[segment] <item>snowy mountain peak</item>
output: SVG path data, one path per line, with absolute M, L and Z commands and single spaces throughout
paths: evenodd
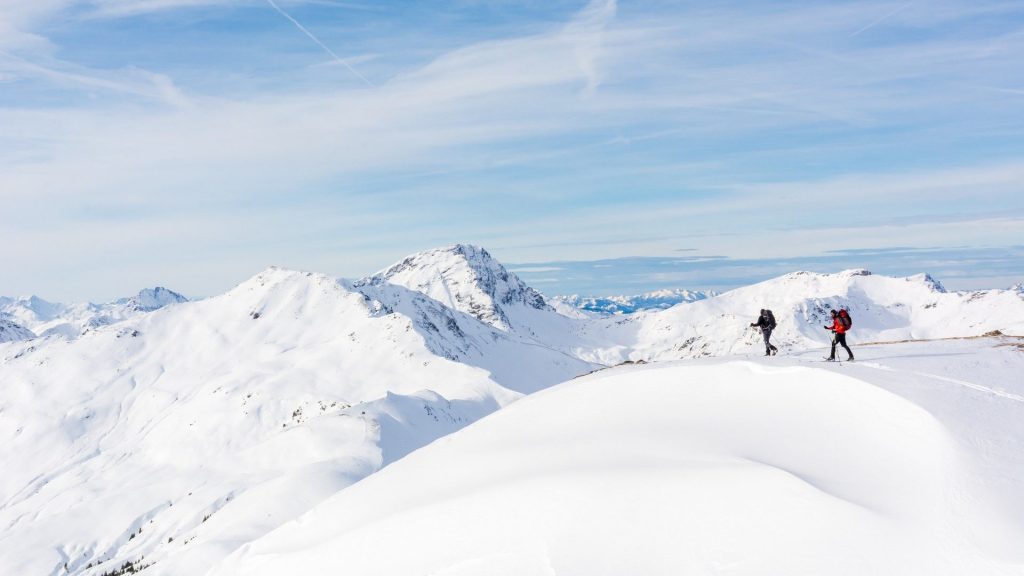
M 187 297 L 163 287 L 157 287 L 144 289 L 134 296 L 119 300 L 118 303 L 122 303 L 130 307 L 131 310 L 147 312 L 156 310 L 171 304 L 176 304 L 189 301 Z
M 35 338 L 35 334 L 18 324 L 6 318 L 0 316 L 0 343 L 24 340 Z
M 929 274 L 925 273 L 921 273 L 907 278 L 908 281 L 922 283 L 932 291 L 940 293 L 945 293 L 947 292 L 943 285 Z
M 834 273 L 822 273 L 807 271 L 798 271 L 789 273 L 779 277 L 779 279 L 796 280 L 813 278 L 814 279 L 825 279 L 829 278 L 844 279 L 849 279 L 857 277 L 862 277 L 873 276 L 872 272 L 866 269 L 848 269 Z
M 364 319 L 389 314 L 393 311 L 389 303 L 375 300 L 374 295 L 369 295 L 357 289 L 348 281 L 323 274 L 287 269 L 274 266 L 266 269 L 224 294 L 207 300 L 232 311 L 231 314 L 239 314 L 261 322 L 268 321 L 272 323 L 317 322 L 330 317 L 335 323 L 344 318 L 351 320 L 357 318 Z
M 781 282 L 786 284 L 803 283 L 808 286 L 812 286 L 824 283 L 833 284 L 837 286 L 849 286 L 865 282 L 875 282 L 873 278 L 892 278 L 884 276 L 876 276 L 867 269 L 848 269 L 833 274 L 802 271 L 786 274 L 778 278 L 766 281 L 767 283 L 772 284 Z M 921 273 L 903 278 L 902 280 L 908 283 L 924 287 L 927 292 L 942 293 L 947 292 L 942 283 L 927 273 Z
M 491 326 L 506 331 L 512 329 L 515 322 L 508 315 L 518 308 L 550 310 L 542 295 L 528 286 L 496 260 L 483 248 L 463 243 L 412 254 L 390 267 L 372 276 L 356 282 L 355 286 L 388 283 L 402 286 L 421 293 L 451 308 L 466 313 Z
M 49 302 L 36 296 L 17 298 L 0 297 L 0 314 L 4 315 L 36 337 L 44 337 L 57 336 L 68 339 L 74 339 L 85 333 L 126 320 L 130 318 L 162 308 L 166 305 L 189 301 L 184 296 L 162 287 L 141 290 L 137 295 L 101 304 L 96 304 L 87 302 L 68 304 Z
M 228 294 L 241 290 L 250 290 L 288 280 L 290 278 L 296 278 L 304 276 L 312 276 L 312 273 L 306 273 L 277 266 L 270 266 L 244 281 L 228 292 Z
M 57 317 L 65 311 L 66 306 L 62 304 L 50 302 L 32 294 L 31 296 L 15 298 L 0 298 L 0 307 L 6 308 L 8 312 L 15 308 L 19 308 L 39 318 L 48 320 Z
M 342 297 L 353 295 L 342 282 L 327 275 L 271 266 L 240 284 L 225 294 L 213 298 L 213 300 L 229 300 L 258 310 L 264 307 L 274 307 L 284 304 L 295 306 L 312 306 L 318 303 L 324 295 L 332 295 Z

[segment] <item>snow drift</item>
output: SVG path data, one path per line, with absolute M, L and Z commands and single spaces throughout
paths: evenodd
M 429 574 L 585 575 L 726 573 L 733 574 L 1021 574 L 1021 518 L 978 517 L 964 448 L 942 423 L 919 406 L 876 385 L 832 371 L 797 366 L 779 367 L 740 362 L 614 369 L 564 384 L 527 398 L 388 467 L 236 554 L 214 574 L 265 575 L 286 573 Z

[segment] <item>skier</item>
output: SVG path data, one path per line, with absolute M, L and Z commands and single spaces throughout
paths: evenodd
M 841 345 L 848 353 L 848 361 L 854 361 L 854 356 L 847 344 L 845 335 L 847 328 L 842 319 L 838 311 L 832 309 L 831 313 L 833 324 L 830 326 L 826 325 L 825 328 L 833 332 L 833 336 L 831 346 L 831 355 L 825 360 L 830 361 L 835 361 L 836 348 L 837 344 Z
M 761 309 L 760 314 L 756 322 L 749 325 L 752 327 L 760 327 L 766 348 L 765 356 L 777 354 L 778 350 L 774 345 L 770 344 L 771 333 L 776 328 L 776 322 L 773 314 L 771 310 Z

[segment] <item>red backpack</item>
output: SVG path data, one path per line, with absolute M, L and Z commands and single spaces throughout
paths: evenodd
M 839 318 L 844 330 L 849 330 L 852 326 L 852 319 L 848 311 L 844 308 L 839 310 L 838 314 Z

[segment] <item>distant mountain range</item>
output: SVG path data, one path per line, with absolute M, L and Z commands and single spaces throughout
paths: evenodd
M 682 289 L 664 289 L 631 296 L 591 296 L 569 295 L 553 296 L 552 303 L 557 307 L 566 306 L 597 315 L 618 315 L 635 313 L 640 311 L 666 309 L 681 303 L 693 302 L 715 296 L 719 293 L 712 291 L 693 291 Z
M 17 298 L 0 296 L 0 319 L 17 325 L 31 334 L 24 337 L 60 335 L 69 338 L 76 338 L 88 331 L 123 321 L 142 313 L 151 312 L 168 305 L 186 302 L 188 298 L 162 287 L 143 289 L 136 295 L 101 304 L 86 303 L 66 304 L 49 302 L 36 296 Z

